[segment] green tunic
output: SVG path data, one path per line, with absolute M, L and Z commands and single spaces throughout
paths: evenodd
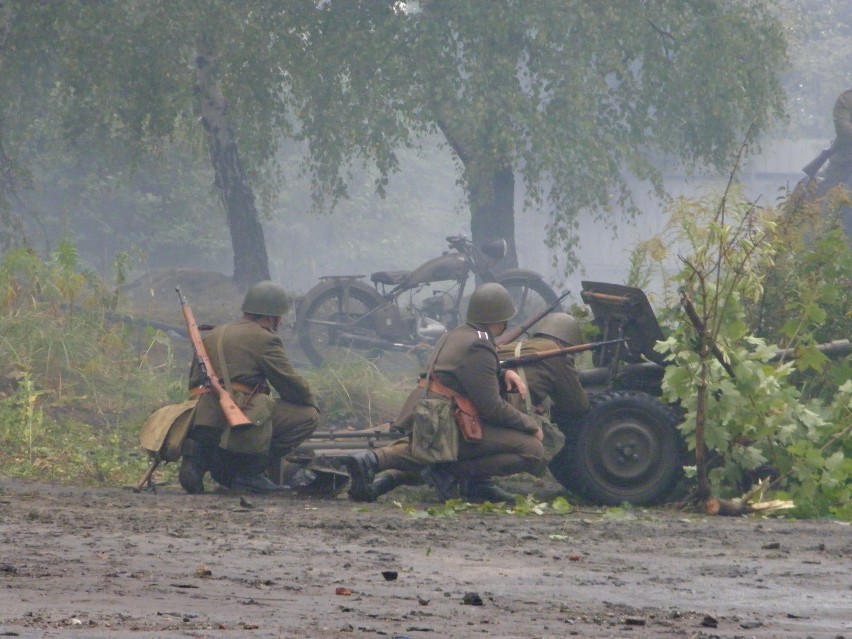
M 293 421 L 304 421 L 304 407 L 316 408 L 316 402 L 306 382 L 296 372 L 287 357 L 281 337 L 247 318 L 214 328 L 202 339 L 213 368 L 223 380 L 227 372 L 228 380 L 253 388 L 265 381 L 281 398 L 272 404 L 266 395 L 257 394 L 243 410 L 265 412 L 264 424 L 241 429 L 226 429 L 227 423 L 217 398 L 211 393 L 201 396 L 193 425 L 223 429 L 222 447 L 244 453 L 267 454 L 272 432 L 272 421 L 284 424 L 288 421 L 286 413 L 293 413 Z M 202 378 L 197 362 L 193 360 L 189 381 L 190 391 L 201 386 Z M 243 393 L 233 392 L 234 399 L 241 405 L 247 398 Z M 237 441 L 230 437 L 239 431 Z
M 549 415 L 558 422 L 566 418 L 574 417 L 587 411 L 589 407 L 589 401 L 586 393 L 581 385 L 571 354 L 543 359 L 523 366 L 530 395 L 531 402 L 534 407 L 550 408 Z M 522 341 L 519 355 L 524 356 L 558 348 L 559 344 L 550 338 L 538 336 Z M 499 347 L 500 360 L 505 360 L 516 356 L 516 342 Z

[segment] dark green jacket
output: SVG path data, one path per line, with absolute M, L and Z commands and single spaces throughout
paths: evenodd
M 211 331 L 202 339 L 215 372 L 223 379 L 225 374 L 220 355 L 220 341 L 229 379 L 251 387 L 266 380 L 269 386 L 276 391 L 284 401 L 295 404 L 316 406 L 316 402 L 306 382 L 296 372 L 287 357 L 281 337 L 251 320 L 241 319 L 234 322 L 217 327 Z M 216 397 L 212 393 L 201 397 L 194 421 L 197 425 L 224 427 L 226 422 Z M 199 386 L 202 380 L 197 363 L 193 360 L 189 384 L 190 390 Z
M 434 375 L 444 384 L 453 390 L 467 396 L 477 408 L 486 427 L 490 425 L 533 434 L 539 430 L 535 420 L 514 408 L 502 398 L 500 380 L 501 371 L 496 349 L 491 336 L 481 327 L 471 324 L 465 324 L 454 329 L 447 334 L 446 339 L 437 355 L 434 365 Z
M 573 417 L 586 412 L 589 407 L 588 396 L 580 383 L 572 355 L 564 355 L 540 360 L 523 366 L 530 395 L 532 405 L 536 407 L 545 407 L 549 398 L 551 415 L 556 420 Z M 536 336 L 521 342 L 520 356 L 528 355 L 559 348 L 558 343 L 546 337 Z M 499 347 L 498 352 L 502 361 L 516 356 L 516 342 Z

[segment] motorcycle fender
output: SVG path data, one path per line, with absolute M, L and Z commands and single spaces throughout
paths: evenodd
M 386 301 L 374 288 L 364 282 L 357 279 L 353 276 L 352 278 L 337 278 L 323 281 L 318 284 L 307 292 L 298 305 L 297 314 L 297 324 L 301 321 L 303 309 L 308 309 L 316 298 L 330 289 L 334 289 L 343 286 L 350 288 L 357 288 L 365 292 L 376 300 L 377 305 L 383 305 Z

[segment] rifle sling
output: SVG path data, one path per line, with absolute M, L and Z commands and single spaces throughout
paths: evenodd
M 219 364 L 221 369 L 223 384 L 228 393 L 239 392 L 248 395 L 240 408 L 245 408 L 251 400 L 254 395 L 260 393 L 269 395 L 270 391 L 264 380 L 252 387 L 238 382 L 231 382 L 228 371 L 223 352 L 223 340 L 226 327 L 223 327 L 218 337 L 217 344 L 217 351 L 219 358 Z M 211 392 L 210 388 L 202 387 L 190 390 L 190 396 L 193 397 Z M 211 373 L 215 374 L 215 370 Z
M 269 388 L 262 382 L 255 386 L 251 386 L 237 382 L 231 382 L 231 387 L 232 391 L 250 395 L 255 394 L 270 394 Z M 196 397 L 202 395 L 211 393 L 212 389 L 205 387 L 197 387 L 190 390 L 190 397 Z

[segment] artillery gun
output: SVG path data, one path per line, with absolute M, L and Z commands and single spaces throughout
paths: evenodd
M 614 284 L 584 281 L 581 298 L 590 308 L 602 342 L 613 342 L 593 352 L 593 367 L 579 370 L 579 377 L 590 398 L 590 411 L 573 420 L 556 420 L 566 437 L 566 445 L 549 463 L 550 472 L 566 488 L 595 503 L 616 505 L 626 502 L 639 506 L 664 501 L 680 477 L 686 460 L 686 448 L 677 427 L 682 418 L 676 409 L 660 401 L 664 362 L 652 347 L 664 336 L 646 296 L 640 289 Z M 289 461 L 310 465 L 314 468 L 340 468 L 339 460 L 354 448 L 379 447 L 403 435 L 386 424 L 375 430 L 339 434 L 324 432 L 304 444 Z
M 624 504 L 645 505 L 663 502 L 670 496 L 689 461 L 684 439 L 678 429 L 683 415 L 679 408 L 660 401 L 661 386 L 666 364 L 654 346 L 664 335 L 645 293 L 638 288 L 609 283 L 582 281 L 581 300 L 591 308 L 592 322 L 600 331 L 599 340 L 612 343 L 592 352 L 592 367 L 579 369 L 579 377 L 590 398 L 590 410 L 578 418 L 557 423 L 566 436 L 566 444 L 549 464 L 550 471 L 563 486 L 593 503 L 612 505 Z M 304 444 L 288 461 L 317 469 L 341 469 L 340 459 L 355 449 L 382 446 L 402 436 L 389 423 L 367 431 L 321 432 Z M 818 347 L 829 357 L 842 357 L 852 353 L 849 340 L 837 340 Z M 345 475 L 337 470 L 330 482 L 345 481 Z M 777 358 L 793 356 L 793 351 L 778 352 Z

